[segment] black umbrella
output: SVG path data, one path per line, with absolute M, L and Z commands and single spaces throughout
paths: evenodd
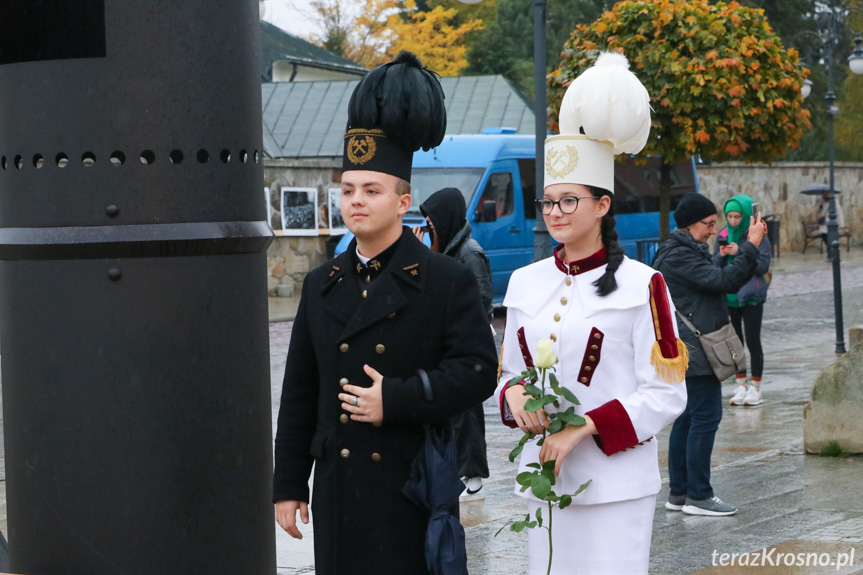
M 465 533 L 458 516 L 450 512 L 457 507 L 459 496 L 464 489 L 464 485 L 458 473 L 456 447 L 454 435 L 446 442 L 432 428 L 427 428 L 425 443 L 411 465 L 408 480 L 403 488 L 403 494 L 420 507 L 429 510 L 430 518 L 427 529 L 425 551 L 428 569 L 432 575 L 468 575 L 465 543 Z
M 829 192 L 830 188 L 828 184 L 816 183 L 810 185 L 803 189 L 800 193 L 807 195 L 815 195 L 820 196 L 824 191 Z M 834 192 L 837 194 L 841 193 L 841 191 L 834 188 Z

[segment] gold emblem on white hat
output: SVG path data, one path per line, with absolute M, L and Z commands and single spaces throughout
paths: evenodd
M 546 159 L 546 170 L 552 177 L 557 179 L 565 177 L 577 167 L 579 158 L 575 145 L 568 145 L 563 149 L 551 147 L 547 150 Z

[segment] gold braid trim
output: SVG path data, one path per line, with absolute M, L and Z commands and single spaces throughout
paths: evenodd
M 685 345 L 680 338 L 677 338 L 678 357 L 669 359 L 663 357 L 658 342 L 653 343 L 650 362 L 655 368 L 657 374 L 665 383 L 682 383 L 685 379 L 685 374 L 688 367 L 689 359 L 689 355 Z
M 497 380 L 499 381 L 501 377 L 502 373 L 502 365 L 503 347 L 504 343 L 502 339 L 500 349 L 499 360 L 497 370 Z

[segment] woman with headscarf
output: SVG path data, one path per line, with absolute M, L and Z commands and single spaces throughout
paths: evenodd
M 727 294 L 726 299 L 732 323 L 738 336 L 746 345 L 750 353 L 751 377 L 748 383 L 746 370 L 735 375 L 737 384 L 730 405 L 756 406 L 762 403 L 761 387 L 764 359 L 761 338 L 761 329 L 764 303 L 767 299 L 768 283 L 765 277 L 770 268 L 772 253 L 772 247 L 766 235 L 757 247 L 759 253 L 754 273 L 747 283 L 736 292 Z M 750 219 L 752 214 L 753 199 L 746 195 L 737 195 L 728 200 L 723 207 L 727 226 L 718 233 L 713 256 L 714 264 L 723 267 L 732 264 L 739 249 L 739 245 L 748 239 Z
M 626 257 L 618 239 L 612 203 L 615 153 L 638 153 L 646 143 L 650 127 L 649 96 L 621 54 L 607 53 L 568 87 L 560 109 L 561 134 L 545 140 L 545 197 L 537 203 L 551 236 L 559 243 L 552 256 L 514 272 L 503 303 L 507 310 L 498 392 L 504 423 L 530 434 L 550 429 L 549 414 L 571 411 L 584 419 L 585 425 L 569 425 L 545 438 L 540 446 L 535 438 L 524 445 L 518 472 L 529 472 L 538 464 L 553 463 L 556 495 L 570 495 L 589 482 L 568 506 L 554 508 L 551 529 L 554 553 L 550 573 L 647 574 L 653 517 L 660 481 L 656 435 L 684 409 L 686 398 L 684 379 L 687 357 L 673 321 L 674 308 L 661 273 Z M 526 410 L 527 393 L 522 373 L 542 359 L 537 350 L 549 346 L 554 351 L 557 380 L 575 394 L 578 403 L 563 398 L 539 411 Z M 550 552 L 545 529 L 529 529 L 529 573 L 546 573 Z M 528 513 L 535 518 L 540 510 L 547 521 L 545 500 L 516 484 L 516 494 L 527 498 Z

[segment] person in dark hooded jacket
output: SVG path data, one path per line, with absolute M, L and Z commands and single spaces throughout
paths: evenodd
M 432 250 L 454 258 L 472 271 L 479 285 L 483 309 L 490 319 L 492 312 L 492 300 L 491 267 L 483 249 L 471 236 L 471 228 L 466 219 L 466 206 L 463 194 L 457 188 L 444 188 L 436 192 L 420 205 L 420 210 L 427 220 Z M 459 472 L 463 477 L 466 485 L 460 500 L 467 501 L 483 499 L 482 479 L 489 476 L 486 450 L 484 416 L 482 404 L 478 404 L 452 420 L 459 454 Z M 413 231 L 421 241 L 425 232 L 417 227 Z
M 726 303 L 726 293 L 736 293 L 752 277 L 759 259 L 759 245 L 767 232 L 758 214 L 750 225 L 748 239 L 740 244 L 734 262 L 724 267 L 714 265 L 706 240 L 716 233 L 717 209 L 711 200 L 697 193 L 687 193 L 680 201 L 674 215 L 677 227 L 657 251 L 653 267 L 662 273 L 678 313 L 686 316 L 701 333 L 711 333 L 729 323 L 729 313 Z M 667 509 L 693 515 L 724 516 L 736 513 L 737 509 L 716 497 L 710 484 L 710 462 L 715 436 L 722 414 L 721 382 L 716 377 L 698 337 L 677 317 L 680 336 L 689 351 L 689 364 L 686 372 L 687 402 L 686 410 L 675 420 L 669 439 L 669 475 L 670 495 L 665 505 Z
M 433 251 L 453 257 L 472 271 L 479 285 L 483 308 L 490 317 L 492 313 L 492 301 L 493 295 L 491 279 L 491 267 L 483 249 L 476 240 L 471 237 L 471 227 L 466 218 L 467 211 L 463 194 L 457 188 L 444 188 L 436 192 L 420 205 L 421 212 L 426 217 Z M 423 231 L 415 228 L 415 232 L 421 240 Z

